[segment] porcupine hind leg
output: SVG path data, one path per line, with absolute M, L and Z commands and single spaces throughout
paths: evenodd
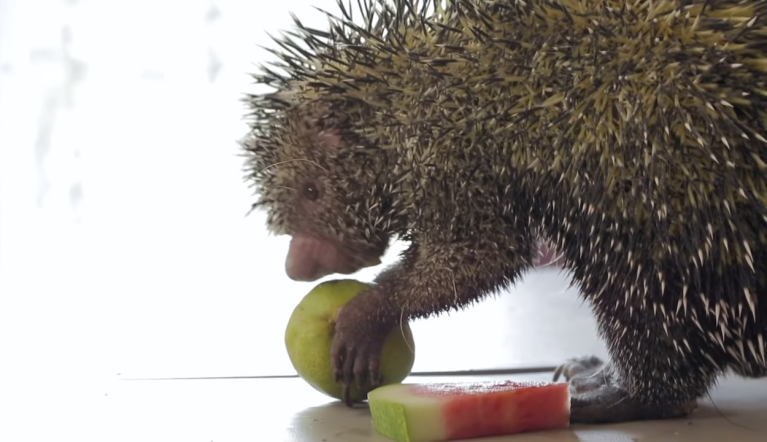
M 571 383 L 571 422 L 577 424 L 615 423 L 642 420 L 667 419 L 686 416 L 697 407 L 694 400 L 662 406 L 635 399 L 629 393 L 610 362 L 605 364 L 598 358 L 593 355 L 569 360 L 558 369 L 555 380 L 562 376 Z M 600 365 L 592 365 L 598 361 Z
M 651 291 L 656 289 L 650 278 L 646 281 L 622 281 L 617 276 L 611 286 L 601 292 L 585 283 L 581 287 L 593 306 L 599 328 L 609 350 L 610 361 L 606 363 L 595 357 L 582 357 L 569 360 L 556 371 L 555 379 L 562 376 L 571 383 L 571 423 L 609 423 L 676 418 L 685 416 L 696 408 L 698 398 L 706 393 L 720 372 L 719 367 L 709 362 L 705 353 L 712 347 L 698 332 L 698 328 L 690 322 L 689 316 L 675 316 L 670 304 L 660 307 L 649 300 L 672 303 L 668 287 L 682 287 L 667 281 L 665 298 Z M 647 301 L 635 300 L 634 304 L 624 305 L 624 292 L 620 288 L 635 283 L 648 288 Z M 648 271 L 652 276 L 658 273 Z
M 762 378 L 767 378 L 767 366 L 755 365 L 748 365 L 744 366 L 738 365 L 731 367 L 735 373 L 740 376 L 747 378 L 759 379 Z
M 756 379 L 763 378 L 767 378 L 767 340 L 767 326 L 754 332 L 743 338 L 743 353 L 737 352 L 738 357 L 733 356 L 730 366 L 733 372 L 742 377 Z M 735 344 L 736 349 L 741 347 L 737 344 Z
M 752 303 L 745 299 L 738 305 L 738 312 L 735 321 L 737 333 L 740 342 L 735 341 L 735 347 L 744 350 L 735 352 L 736 356 L 730 355 L 732 359 L 730 366 L 733 371 L 739 375 L 748 378 L 767 378 L 767 245 L 754 241 L 752 244 L 754 268 L 752 272 L 755 277 Z M 759 226 L 762 221 L 753 216 L 750 223 Z M 731 275 L 740 274 L 734 270 L 727 273 Z M 743 289 L 737 292 L 744 293 Z
M 729 365 L 733 372 L 742 377 L 755 379 L 760 378 L 767 378 L 767 325 L 755 326 L 751 323 L 750 326 L 740 339 L 740 343 L 735 341 L 733 347 L 739 350 L 729 354 L 731 361 Z M 767 317 L 767 304 L 762 300 L 762 313 Z M 759 293 L 767 293 L 763 287 Z M 746 317 L 745 311 L 742 317 Z M 743 348 L 742 353 L 739 348 Z

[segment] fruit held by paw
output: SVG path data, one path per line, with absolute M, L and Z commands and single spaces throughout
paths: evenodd
M 342 399 L 342 386 L 334 380 L 331 357 L 331 348 L 333 340 L 335 323 L 340 309 L 361 292 L 368 289 L 370 285 L 350 279 L 321 282 L 305 296 L 293 311 L 286 328 L 285 341 L 289 357 L 299 376 L 318 391 L 337 399 Z M 400 383 L 408 376 L 414 363 L 414 351 L 415 347 L 411 331 L 407 323 L 403 323 L 400 327 L 396 327 L 387 337 L 384 343 L 380 361 L 380 372 L 383 377 L 383 385 Z M 366 399 L 367 393 L 373 388 L 368 381 L 359 390 L 355 385 L 351 389 L 351 397 L 354 402 Z

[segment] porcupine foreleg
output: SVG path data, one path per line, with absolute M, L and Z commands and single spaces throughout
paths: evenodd
M 350 384 L 372 379 L 375 385 L 381 382 L 379 367 L 381 349 L 385 338 L 400 322 L 418 318 L 422 318 L 464 308 L 515 280 L 524 268 L 528 267 L 533 247 L 532 243 L 521 244 L 517 241 L 513 246 L 499 247 L 493 238 L 470 241 L 446 241 L 437 234 L 426 238 L 420 238 L 406 250 L 400 262 L 380 274 L 376 279 L 375 287 L 356 297 L 341 309 L 336 325 L 333 346 L 331 350 L 336 379 L 344 386 L 344 401 L 351 406 L 348 394 Z M 499 250 L 505 250 L 508 256 L 497 260 Z

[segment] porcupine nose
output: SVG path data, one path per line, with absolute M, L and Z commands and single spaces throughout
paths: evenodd
M 294 281 L 309 282 L 316 280 L 331 273 L 321 265 L 321 263 L 317 258 L 318 250 L 316 250 L 318 245 L 317 242 L 300 236 L 294 236 L 291 241 L 285 263 L 285 270 L 288 277 Z
M 320 266 L 316 265 L 309 266 L 303 265 L 296 265 L 289 257 L 286 261 L 286 273 L 289 278 L 295 281 L 304 282 L 312 282 L 328 274 L 328 272 L 324 271 Z
M 317 262 L 309 262 L 306 260 L 295 259 L 289 254 L 286 260 L 285 267 L 286 273 L 289 278 L 295 281 L 304 282 L 309 282 L 314 281 L 328 274 Z

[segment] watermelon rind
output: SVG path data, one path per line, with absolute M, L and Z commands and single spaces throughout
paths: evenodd
M 376 431 L 382 435 L 399 442 L 413 442 L 412 438 L 408 431 L 407 419 L 405 413 L 405 408 L 402 404 L 396 403 L 386 400 L 379 400 L 371 401 L 369 398 L 369 406 L 373 421 Z
M 414 395 L 410 392 L 415 384 L 390 384 L 376 389 L 368 393 L 368 403 L 375 429 L 382 435 L 398 442 L 437 442 L 445 440 L 445 433 L 439 401 L 433 398 Z M 402 403 L 407 402 L 407 407 Z

